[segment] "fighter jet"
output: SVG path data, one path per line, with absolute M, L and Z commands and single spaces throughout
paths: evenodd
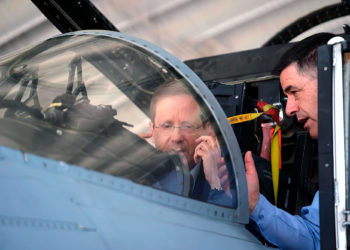
M 2 249 L 261 249 L 274 247 L 246 228 L 249 221 L 247 189 L 242 153 L 249 149 L 261 156 L 263 132 L 260 124 L 273 121 L 267 116 L 246 123 L 230 125 L 228 117 L 257 111 L 257 102 L 261 99 L 278 107 L 282 130 L 282 164 L 278 197 L 274 198 L 270 164 L 259 172 L 263 192 L 271 202 L 292 213 L 297 213 L 303 205 L 308 203 L 319 185 L 320 195 L 321 240 L 322 248 L 346 247 L 348 164 L 349 102 L 347 83 L 349 75 L 347 57 L 348 43 L 345 35 L 320 49 L 320 61 L 319 104 L 320 138 L 317 146 L 298 126 L 283 114 L 285 99 L 279 88 L 279 79 L 272 74 L 273 66 L 291 44 L 273 45 L 273 38 L 269 47 L 242 52 L 190 60 L 183 62 L 161 48 L 147 41 L 120 32 L 88 1 L 81 2 L 95 18 L 87 22 L 75 20 L 69 13 L 75 10 L 67 3 L 61 4 L 57 1 L 33 1 L 63 32 L 72 31 L 49 39 L 20 53 L 3 57 L 0 62 L 0 136 L 1 186 L 0 224 Z M 203 158 L 194 165 L 186 155 L 190 147 L 184 146 L 163 150 L 151 129 L 168 130 L 193 136 L 198 128 L 204 132 L 210 130 L 218 145 L 228 179 L 222 186 L 213 188 L 215 195 L 222 195 L 223 199 L 210 199 L 210 191 L 203 183 L 200 195 L 194 195 L 197 183 L 193 178 L 193 169 L 204 163 Z M 151 106 L 152 100 L 161 86 L 173 82 L 180 83 L 199 108 L 203 125 L 196 127 L 189 123 L 177 125 L 164 123 L 155 124 Z M 308 166 L 318 164 L 318 178 L 315 182 L 315 169 Z M 77 31 L 73 30 L 102 28 L 106 30 Z M 189 116 L 195 117 L 195 110 L 188 109 Z M 57 19 L 57 10 L 64 18 Z

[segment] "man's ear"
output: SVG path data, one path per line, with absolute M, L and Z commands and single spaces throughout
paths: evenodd
M 150 121 L 150 132 L 139 133 L 138 135 L 142 138 L 144 139 L 148 139 L 152 137 L 153 139 L 153 123 L 152 125 Z
M 150 132 L 150 136 L 152 137 L 152 141 L 154 144 L 154 125 L 152 121 L 149 122 Z

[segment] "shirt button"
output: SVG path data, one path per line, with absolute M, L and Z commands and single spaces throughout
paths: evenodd
M 257 217 L 260 219 L 264 219 L 264 215 L 262 214 L 261 214 Z

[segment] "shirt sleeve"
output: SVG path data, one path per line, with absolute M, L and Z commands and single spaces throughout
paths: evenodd
M 258 202 L 254 210 L 250 216 L 251 219 L 255 221 L 258 226 L 261 233 L 268 241 L 282 249 L 320 249 L 319 211 L 319 195 L 317 191 L 311 205 L 306 207 L 303 207 L 301 211 L 301 216 L 296 215 L 294 216 L 274 206 L 261 194 Z

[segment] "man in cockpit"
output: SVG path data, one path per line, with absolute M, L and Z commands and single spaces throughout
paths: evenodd
M 229 206 L 232 206 L 231 194 L 225 162 L 221 154 L 220 146 L 214 131 L 197 102 L 180 81 L 176 81 L 160 85 L 156 90 L 151 100 L 150 111 L 151 120 L 149 124 L 153 143 L 157 149 L 163 152 L 173 152 L 180 155 L 184 163 L 188 165 L 193 183 L 190 189 L 190 196 L 197 199 Z

